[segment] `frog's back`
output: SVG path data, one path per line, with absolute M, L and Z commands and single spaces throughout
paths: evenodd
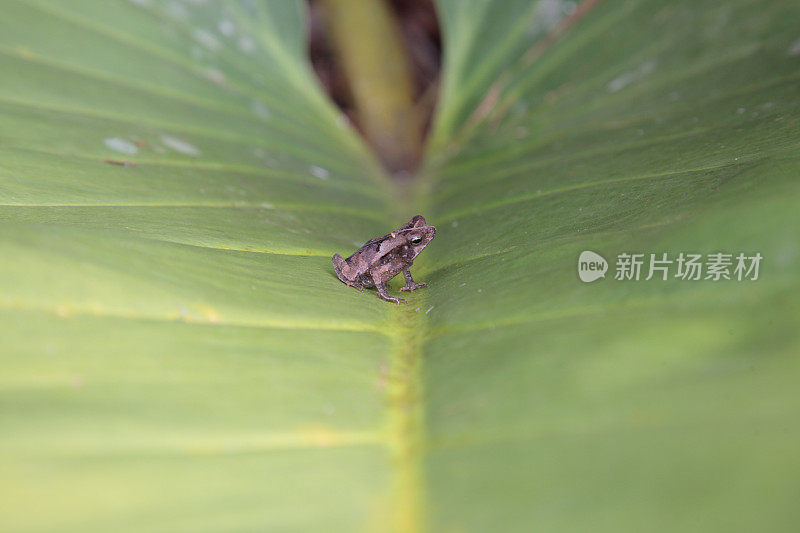
M 348 263 L 354 264 L 353 263 L 362 261 L 368 264 L 371 264 L 377 260 L 391 248 L 387 246 L 387 250 L 382 250 L 381 245 L 390 237 L 390 233 L 381 237 L 373 239 L 364 244 L 355 252 L 347 258 Z

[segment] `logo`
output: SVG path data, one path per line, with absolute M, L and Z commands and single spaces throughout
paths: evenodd
M 744 252 L 734 253 L 719 252 L 703 254 L 686 252 L 675 253 L 632 253 L 624 252 L 617 255 L 614 267 L 614 281 L 647 281 L 654 279 L 664 281 L 675 279 L 686 281 L 755 281 L 759 279 L 760 267 L 763 257 L 759 252 L 749 254 Z M 581 281 L 588 283 L 604 277 L 609 267 L 607 261 L 597 253 L 590 251 L 583 251 L 578 258 L 578 274 Z
M 587 283 L 592 282 L 600 278 L 604 278 L 608 268 L 608 263 L 603 257 L 596 253 L 588 250 L 581 253 L 578 260 L 578 274 L 581 280 Z

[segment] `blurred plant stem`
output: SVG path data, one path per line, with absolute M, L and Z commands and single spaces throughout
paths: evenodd
M 413 172 L 417 167 L 422 151 L 422 118 L 414 102 L 414 87 L 410 62 L 395 16 L 384 0 L 321 0 L 334 47 L 343 65 L 355 104 L 357 122 L 369 142 L 390 172 Z

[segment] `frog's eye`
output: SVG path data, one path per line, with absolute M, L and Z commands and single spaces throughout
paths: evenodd
M 421 244 L 422 240 L 423 240 L 421 236 L 417 235 L 417 236 L 412 237 L 409 241 L 410 244 L 414 246 Z

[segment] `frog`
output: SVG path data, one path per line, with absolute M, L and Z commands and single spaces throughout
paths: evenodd
M 436 235 L 436 228 L 432 225 L 428 225 L 424 217 L 416 214 L 404 225 L 384 236 L 368 241 L 354 253 L 345 259 L 338 252 L 332 256 L 333 267 L 339 280 L 349 287 L 354 287 L 363 292 L 365 288 L 375 288 L 379 298 L 388 302 L 399 304 L 405 303 L 405 299 L 393 297 L 387 291 L 392 288 L 387 283 L 402 271 L 406 284 L 399 291 L 413 291 L 428 285 L 423 282 L 415 282 L 409 269 L 417 257 Z

